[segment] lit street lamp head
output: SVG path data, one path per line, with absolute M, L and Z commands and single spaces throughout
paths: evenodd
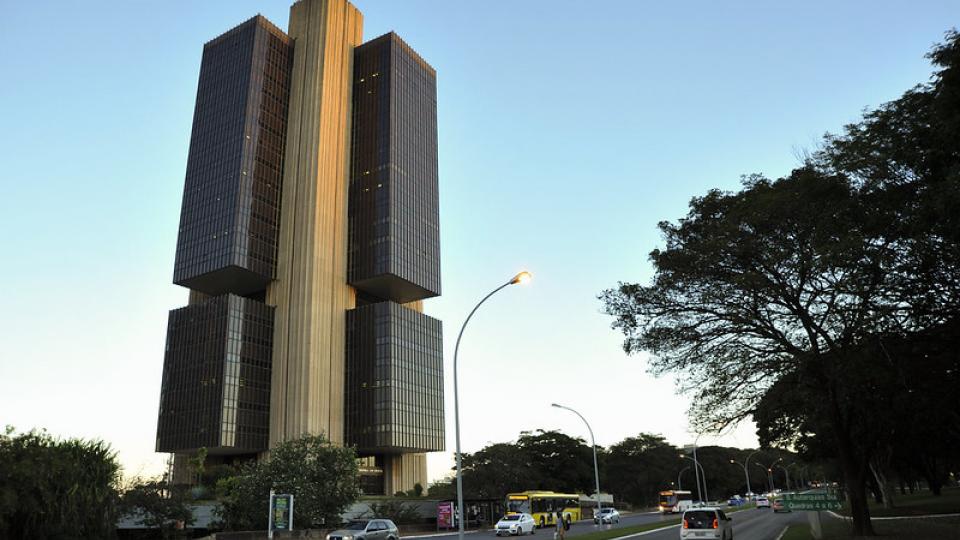
M 521 271 L 510 280 L 509 284 L 525 284 L 532 280 L 532 275 L 527 271 Z

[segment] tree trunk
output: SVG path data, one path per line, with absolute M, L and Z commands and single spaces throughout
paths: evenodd
M 853 526 L 853 536 L 875 536 L 870 519 L 869 508 L 867 504 L 866 491 L 867 477 L 865 460 L 854 450 L 855 446 L 850 434 L 844 425 L 842 413 L 836 399 L 835 394 L 831 393 L 831 402 L 833 421 L 833 430 L 848 492 Z
M 893 498 L 893 494 L 894 490 L 891 487 L 882 468 L 871 463 L 870 462 L 869 466 L 881 495 L 884 508 L 891 509 L 894 507 Z

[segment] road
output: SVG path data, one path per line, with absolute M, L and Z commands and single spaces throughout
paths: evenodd
M 757 510 L 751 509 L 728 514 L 732 519 L 735 540 L 775 540 L 788 524 L 806 522 L 806 512 L 781 513 L 776 514 L 769 510 Z M 679 540 L 678 526 L 672 526 L 658 532 L 639 537 L 638 540 Z
M 735 540 L 775 540 L 787 524 L 806 522 L 806 512 L 783 513 L 775 514 L 769 510 L 756 510 L 751 509 L 729 514 L 732 519 Z M 657 512 L 624 515 L 620 524 L 599 526 L 589 522 L 579 522 L 573 525 L 566 535 L 568 539 L 596 531 L 622 528 L 637 525 L 679 519 L 677 514 L 664 516 Z M 679 539 L 678 526 L 673 526 L 637 538 L 637 540 L 675 540 Z M 493 540 L 497 538 L 492 529 L 469 533 L 465 540 Z M 536 534 L 523 537 L 530 540 L 552 540 L 553 528 L 539 530 Z M 458 534 L 430 535 L 429 540 L 456 540 Z M 507 539 L 516 537 L 501 537 Z

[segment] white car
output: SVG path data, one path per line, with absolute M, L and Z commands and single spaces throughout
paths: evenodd
M 594 523 L 598 524 L 603 523 L 607 523 L 611 524 L 620 522 L 620 514 L 615 508 L 602 508 L 599 513 L 594 515 Z
M 733 528 L 730 517 L 726 516 L 721 509 L 713 507 L 704 507 L 685 511 L 682 518 L 680 532 L 680 540 L 695 538 L 698 539 L 733 540 Z
M 530 514 L 524 513 L 510 514 L 506 515 L 499 520 L 495 527 L 495 532 L 498 537 L 504 534 L 515 535 L 519 536 L 528 533 L 535 534 L 535 523 L 533 518 Z
M 771 506 L 770 500 L 764 496 L 758 496 L 756 499 L 756 509 L 765 508 L 770 508 Z

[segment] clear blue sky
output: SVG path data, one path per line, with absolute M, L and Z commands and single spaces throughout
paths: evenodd
M 676 444 L 687 443 L 686 398 L 674 394 L 672 380 L 649 377 L 643 356 L 626 358 L 595 296 L 620 280 L 646 280 L 652 275 L 646 254 L 659 244 L 656 222 L 683 216 L 689 199 L 711 188 L 736 189 L 741 173 L 785 174 L 825 133 L 857 119 L 861 110 L 888 101 L 931 74 L 923 55 L 960 17 L 956 1 L 878 2 L 589 2 L 557 1 L 471 2 L 356 0 L 365 17 L 365 39 L 395 30 L 438 70 L 443 297 L 427 303 L 427 311 L 445 322 L 448 369 L 458 325 L 478 298 L 523 267 L 536 275 L 530 287 L 506 289 L 477 315 L 463 341 L 461 360 L 463 439 L 467 452 L 541 426 L 586 436 L 574 415 L 548 407 L 553 400 L 577 408 L 592 422 L 599 444 L 608 445 L 638 431 L 661 433 Z M 167 310 L 186 304 L 186 291 L 170 284 L 181 195 L 202 43 L 259 12 L 285 29 L 290 1 L 230 1 L 4 2 L 0 24 L 0 270 L 0 423 L 108 440 L 118 449 L 129 474 L 156 472 L 162 460 L 153 451 Z M 744 447 L 757 444 L 749 425 L 716 441 Z M 431 456 L 431 477 L 445 473 L 450 455 Z M 448 448 L 453 448 L 452 407 L 448 409 Z

